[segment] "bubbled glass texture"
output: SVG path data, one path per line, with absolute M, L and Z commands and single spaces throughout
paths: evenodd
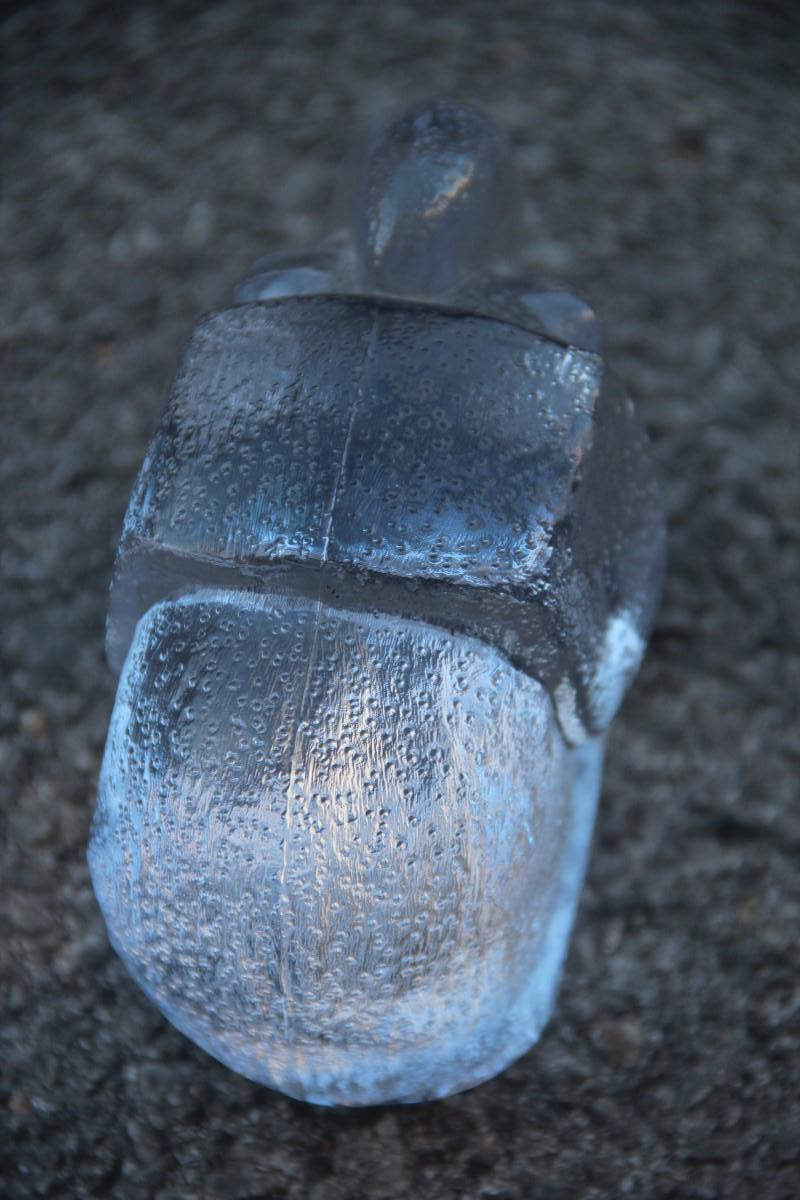
M 302 296 L 239 306 L 204 318 L 194 333 L 129 506 L 113 584 L 108 656 L 121 668 L 137 619 L 156 601 L 205 584 L 264 590 L 320 599 L 330 606 L 421 620 L 486 641 L 549 690 L 571 745 L 605 730 L 639 662 L 659 591 L 664 541 L 661 508 L 643 438 L 630 403 L 597 354 L 499 320 L 367 297 Z
M 114 943 L 135 978 L 176 1025 L 223 1062 L 254 1079 L 315 1102 L 355 1104 L 419 1100 L 455 1092 L 494 1074 L 536 1040 L 550 1010 L 583 873 L 600 776 L 601 742 L 568 750 L 546 690 L 489 644 L 418 622 L 329 608 L 318 601 L 231 590 L 201 592 L 154 605 L 140 620 L 124 667 L 106 749 L 90 849 L 91 875 Z
M 237 306 L 203 317 L 193 333 L 131 498 L 115 567 L 108 630 L 108 657 L 121 676 L 106 748 L 89 854 L 93 881 L 114 944 L 134 977 L 179 1028 L 233 1069 L 294 1096 L 329 1105 L 413 1101 L 451 1094 L 493 1075 L 537 1040 L 551 1009 L 581 886 L 601 778 L 603 737 L 639 664 L 657 601 L 665 551 L 661 507 L 642 433 L 627 396 L 606 369 L 594 313 L 576 296 L 506 274 L 515 239 L 515 187 L 507 140 L 483 115 L 462 104 L 440 99 L 415 106 L 376 129 L 360 162 L 343 173 L 342 208 L 315 250 L 264 258 L 237 290 Z

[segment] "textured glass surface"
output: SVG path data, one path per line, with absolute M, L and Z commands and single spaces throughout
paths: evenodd
M 120 668 L 137 619 L 155 601 L 204 583 L 284 591 L 324 599 L 327 604 L 421 619 L 488 640 L 550 689 L 571 743 L 603 731 L 614 711 L 593 703 L 599 681 L 607 671 L 609 629 L 629 629 L 619 697 L 636 668 L 653 611 L 662 562 L 663 525 L 649 459 L 630 403 L 597 355 L 503 322 L 400 301 L 305 295 L 233 308 L 207 317 L 196 329 L 129 506 L 112 592 L 109 653 Z
M 329 610 L 317 604 L 222 592 L 157 605 L 141 620 L 122 678 L 108 740 L 90 854 L 94 884 L 115 945 L 140 983 L 182 1030 L 236 1070 L 297 1096 L 320 1102 L 366 1103 L 443 1096 L 495 1073 L 536 1039 L 549 1013 L 581 879 L 599 780 L 600 744 L 567 751 L 545 690 L 487 645 L 421 624 Z
M 586 303 L 562 290 L 497 273 L 514 209 L 507 145 L 482 116 L 442 101 L 412 110 L 376 134 L 351 182 L 352 213 L 316 250 L 261 259 L 237 292 L 238 305 L 202 318 L 190 341 L 128 507 L 112 585 L 107 651 L 121 678 L 107 743 L 90 851 L 92 877 L 114 944 L 136 979 L 177 1026 L 242 1074 L 321 1104 L 414 1101 L 455 1092 L 492 1075 L 535 1042 L 550 1012 L 581 885 L 600 781 L 603 739 L 640 661 L 658 597 L 664 552 L 663 520 L 644 440 L 630 402 L 601 359 L 598 325 Z

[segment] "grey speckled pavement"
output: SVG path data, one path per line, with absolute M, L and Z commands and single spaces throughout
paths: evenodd
M 8 1197 L 275 1198 L 282 1200 L 510 1200 L 617 1197 L 794 1197 L 798 1190 L 800 1034 L 797 1009 L 800 823 L 797 804 L 798 542 L 800 181 L 797 19 L 790 5 L 573 3 L 476 5 L 436 18 L 429 6 L 255 5 L 233 1 L 197 14 L 147 3 L 122 16 L 103 5 L 45 2 L 4 19 L 6 107 L 2 136 L 2 590 L 0 994 L 0 1178 Z M 631 386 L 662 467 L 672 526 L 667 593 L 645 666 L 616 723 L 589 875 L 556 1015 L 538 1047 L 493 1082 L 448 1100 L 405 1110 L 317 1111 L 238 1078 L 180 1037 L 138 991 L 111 950 L 90 887 L 84 849 L 115 682 L 102 657 L 108 580 L 128 492 L 196 314 L 228 302 L 235 284 L 260 254 L 309 241 L 354 123 L 433 90 L 481 103 L 512 134 L 523 176 L 525 239 L 520 265 L 564 281 L 602 314 L 608 357 Z

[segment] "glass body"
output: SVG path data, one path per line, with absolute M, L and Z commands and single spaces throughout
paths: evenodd
M 500 241 L 479 236 L 511 194 L 506 146 L 482 117 L 463 107 L 438 103 L 406 114 L 373 137 L 354 181 L 354 218 L 319 251 L 261 262 L 241 288 L 238 306 L 204 318 L 194 333 L 129 505 L 112 588 L 108 656 L 122 674 L 109 732 L 89 853 L 93 882 L 114 944 L 134 977 L 179 1028 L 240 1073 L 317 1104 L 407 1102 L 450 1094 L 494 1074 L 535 1042 L 550 1012 L 581 886 L 600 783 L 604 734 L 640 661 L 657 598 L 663 557 L 663 518 L 631 404 L 605 370 L 592 314 L 579 299 L 491 275 Z

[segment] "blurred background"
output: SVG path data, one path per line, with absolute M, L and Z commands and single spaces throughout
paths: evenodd
M 0 259 L 2 541 L 0 548 L 0 1177 L 4 1196 L 376 1200 L 392 1198 L 793 1197 L 800 1193 L 800 1050 L 798 732 L 800 257 L 800 19 L 793 3 L 468 2 L 439 9 L 427 3 L 144 3 L 44 2 L 5 9 Z M 614 728 L 593 857 L 556 1014 L 540 1045 L 496 1080 L 464 1095 L 422 1107 L 333 1112 L 306 1107 L 236 1077 L 175 1032 L 129 979 L 108 944 L 84 860 L 96 780 L 115 684 L 102 655 L 107 586 L 128 495 L 183 345 L 200 313 L 230 303 L 233 287 L 260 254 L 312 242 L 353 131 L 389 108 L 436 94 L 479 103 L 508 131 L 516 150 L 525 207 L 518 269 L 556 278 L 592 302 L 604 325 L 607 355 L 634 394 L 662 470 L 671 523 L 669 583 L 649 656 Z

